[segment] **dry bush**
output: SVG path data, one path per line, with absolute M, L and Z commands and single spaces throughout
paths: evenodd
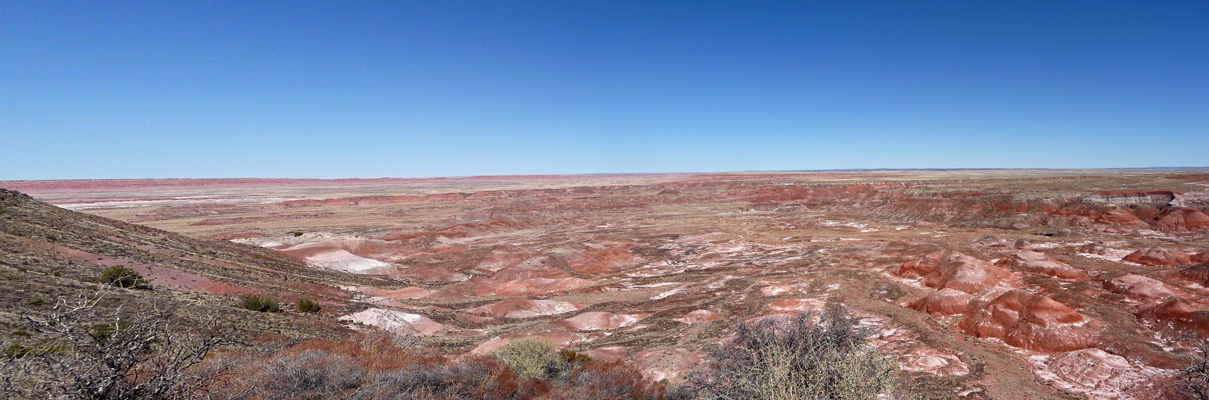
M 498 359 L 513 369 L 516 373 L 525 378 L 553 378 L 560 377 L 572 368 L 566 357 L 561 356 L 556 346 L 545 340 L 534 338 L 523 338 L 509 343 L 487 355 Z
M 550 397 L 554 399 L 565 400 L 635 399 L 661 399 L 665 397 L 665 388 L 661 385 L 650 382 L 644 378 L 642 372 L 636 368 L 624 364 L 619 361 L 612 362 L 598 361 L 593 360 L 585 363 L 571 372 Z
M 282 309 L 279 303 L 274 299 L 263 296 L 247 294 L 239 296 L 238 305 L 240 307 L 249 310 L 263 312 L 281 312 Z
M 326 398 L 383 399 L 531 399 L 547 392 L 550 387 L 542 380 L 521 378 L 502 362 L 488 357 L 466 357 L 454 360 L 429 350 L 411 348 L 388 334 L 371 334 L 359 340 L 334 342 L 330 341 L 308 341 L 269 355 L 245 355 L 237 360 L 236 374 L 245 378 L 225 381 L 223 390 L 238 399 L 322 399 Z
M 44 343 L 34 346 L 19 357 L 12 357 L 0 364 L 1 389 L 12 398 L 113 399 L 167 399 L 204 397 L 215 380 L 222 376 L 224 369 L 199 366 L 210 352 L 224 346 L 238 344 L 225 328 L 210 320 L 197 321 L 188 332 L 171 329 L 169 323 L 183 316 L 156 309 L 131 313 L 98 307 L 103 294 L 70 301 L 61 299 L 48 314 L 25 317 Z
M 1178 381 L 1174 387 L 1177 398 L 1184 399 L 1209 400 L 1209 343 L 1194 337 L 1186 337 L 1181 340 L 1195 343 L 1196 352 L 1192 357 L 1188 366 L 1181 370 L 1176 377 Z
M 872 399 L 890 389 L 897 366 L 894 361 L 879 353 L 866 342 L 872 331 L 857 327 L 857 322 L 843 306 L 834 303 L 828 305 L 816 324 L 812 314 L 800 314 L 787 319 L 766 318 L 754 323 L 739 324 L 736 330 L 737 336 L 729 343 L 711 352 L 711 362 L 690 374 L 690 382 L 685 389 L 693 398 L 708 399 Z

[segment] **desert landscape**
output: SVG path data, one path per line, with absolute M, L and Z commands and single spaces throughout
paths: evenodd
M 22 267 L 22 256 L 69 260 L 97 270 L 118 264 L 137 270 L 154 288 L 200 307 L 229 307 L 236 295 L 252 293 L 290 302 L 309 296 L 324 306 L 318 314 L 302 317 L 288 313 L 261 321 L 273 326 L 250 339 L 286 343 L 383 331 L 448 356 L 487 355 L 516 341 L 535 338 L 598 360 L 619 360 L 636 368 L 648 382 L 681 383 L 744 323 L 823 311 L 827 303 L 842 303 L 871 334 L 870 344 L 896 359 L 900 398 L 1034 399 L 1043 398 L 1168 399 L 1209 331 L 1209 170 L 931 170 L 473 177 L 418 179 L 313 180 L 267 179 L 2 181 L 0 186 L 64 209 L 49 214 L 80 212 L 132 225 L 114 225 L 124 234 L 63 231 L 57 238 L 20 227 L 46 216 L 28 213 L 18 224 L 11 204 L 3 211 L 5 251 L 0 273 L 24 281 L 24 274 L 58 274 Z M 11 290 L 9 297 L 49 296 L 53 290 L 35 285 Z M 268 261 L 263 266 L 200 250 L 199 245 Z M 12 304 L 4 312 L 5 330 L 19 329 Z

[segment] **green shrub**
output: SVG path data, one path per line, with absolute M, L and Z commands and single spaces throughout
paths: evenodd
M 149 282 L 137 271 L 123 266 L 112 266 L 107 269 L 101 274 L 100 278 L 102 282 L 115 286 L 123 288 L 148 289 L 151 287 Z
M 63 346 L 50 344 L 38 346 L 29 346 L 17 343 L 13 343 L 5 348 L 0 356 L 6 359 L 19 359 L 35 353 L 50 354 L 62 352 L 66 349 Z
M 315 301 L 309 298 L 303 298 L 298 301 L 296 307 L 298 311 L 303 312 L 318 312 L 321 308 L 319 304 Z
M 510 343 L 488 354 L 498 359 L 511 368 L 520 376 L 526 378 L 537 378 L 541 379 L 559 377 L 574 368 L 552 343 L 547 341 L 533 338 L 524 338 Z
M 248 294 L 239 296 L 239 306 L 245 309 L 262 312 L 281 312 L 282 310 L 278 302 L 273 299 L 268 297 Z

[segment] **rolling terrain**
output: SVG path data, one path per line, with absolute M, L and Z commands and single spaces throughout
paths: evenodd
M 1189 336 L 1205 340 L 1209 332 L 1209 170 L 886 171 L 443 178 L 439 179 L 0 181 L 0 256 L 5 285 L 0 327 L 13 332 L 20 310 L 93 288 L 96 274 L 112 265 L 136 268 L 156 286 L 154 291 L 123 291 L 121 295 L 219 314 L 246 326 L 249 339 L 289 341 L 340 337 L 354 330 L 383 329 L 448 354 L 484 354 L 521 338 L 537 337 L 595 358 L 626 360 L 650 379 L 676 381 L 732 335 L 737 322 L 819 310 L 830 301 L 843 303 L 876 332 L 873 342 L 898 358 L 900 379 L 925 398 L 1097 398 L 1164 399 L 1178 369 L 1189 363 Z M 261 294 L 288 301 L 311 296 L 325 305 L 321 314 L 255 314 L 230 307 L 238 294 Z

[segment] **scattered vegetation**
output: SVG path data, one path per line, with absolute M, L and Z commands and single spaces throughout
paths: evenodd
M 10 398 L 101 399 L 155 399 L 196 398 L 213 386 L 224 370 L 220 364 L 202 366 L 203 360 L 213 351 L 228 345 L 238 344 L 227 331 L 207 321 L 194 321 L 188 329 L 171 330 L 168 325 L 185 317 L 153 309 L 135 313 L 123 313 L 121 309 L 105 309 L 96 305 L 102 300 L 100 296 L 70 301 L 60 300 L 49 313 L 27 317 L 27 321 L 37 333 L 42 343 L 37 345 L 11 345 L 6 348 L 4 360 L 0 364 L 0 392 Z M 90 323 L 97 320 L 109 320 L 114 322 L 100 324 Z
M 281 312 L 282 309 L 279 303 L 274 299 L 264 296 L 246 294 L 244 295 L 240 295 L 238 303 L 239 307 L 249 310 L 263 312 Z
M 308 298 L 303 298 L 297 301 L 296 307 L 298 311 L 310 313 L 317 312 L 321 310 L 321 306 L 317 302 L 312 299 Z
M 803 314 L 783 319 L 765 318 L 753 323 L 740 324 L 732 341 L 711 352 L 711 360 L 707 365 L 691 374 L 687 391 L 691 397 L 700 399 L 873 399 L 890 390 L 897 367 L 893 360 L 883 355 L 866 342 L 872 331 L 857 326 L 856 321 L 842 305 L 831 303 L 820 316 Z
M 100 277 L 102 282 L 121 288 L 150 289 L 151 287 L 150 283 L 136 270 L 118 265 L 120 266 L 112 266 L 103 271 Z

